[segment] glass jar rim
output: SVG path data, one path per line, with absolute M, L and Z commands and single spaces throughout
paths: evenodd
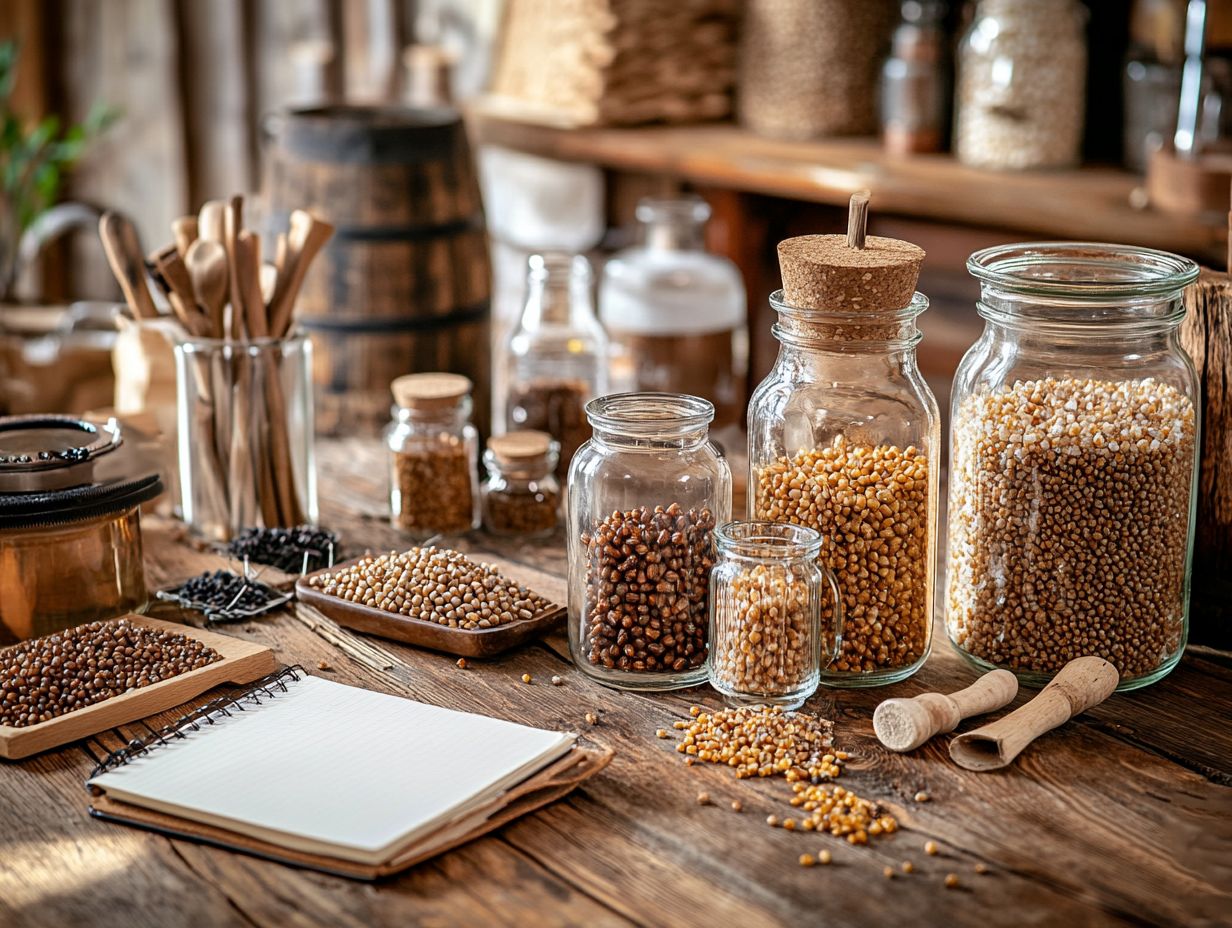
M 229 347 L 235 350 L 245 351 L 269 349 L 278 346 L 299 346 L 311 339 L 308 333 L 301 329 L 296 329 L 284 337 L 267 337 L 248 339 L 231 339 L 193 336 L 185 333 L 176 337 L 175 346 L 193 352 L 215 351 Z
M 967 269 L 980 283 L 1014 295 L 1064 298 L 1068 300 L 1106 303 L 1112 301 L 1176 296 L 1199 276 L 1198 265 L 1191 260 L 1165 251 L 1118 244 L 1082 242 L 1029 242 L 995 246 L 974 252 L 967 261 Z M 1071 269 L 1071 276 L 1055 276 L 1063 268 Z
M 686 394 L 655 392 L 630 392 L 605 395 L 588 401 L 585 409 L 589 423 L 595 430 L 633 437 L 648 438 L 676 435 L 705 429 L 714 418 L 715 408 L 711 402 L 703 398 Z
M 800 306 L 787 302 L 783 289 L 773 291 L 769 298 L 770 306 L 777 312 L 787 314 L 801 320 L 827 324 L 866 325 L 885 325 L 891 323 L 908 321 L 918 316 L 929 308 L 929 298 L 921 292 L 915 290 L 909 303 L 904 306 L 889 309 L 875 307 L 830 309 L 823 307 Z
M 773 558 L 781 559 L 794 558 L 815 559 L 820 552 L 823 537 L 816 529 L 792 523 L 750 520 L 734 520 L 725 523 L 715 529 L 714 536 L 719 552 L 746 557 Z
M 643 197 L 638 201 L 635 211 L 635 218 L 642 223 L 677 220 L 682 220 L 694 223 L 705 223 L 711 217 L 711 208 L 704 198 L 694 194 L 674 197 Z

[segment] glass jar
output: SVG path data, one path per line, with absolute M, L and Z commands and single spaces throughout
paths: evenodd
M 881 121 L 883 144 L 887 151 L 895 155 L 935 152 L 942 150 L 949 98 L 947 41 L 943 26 L 946 6 L 938 0 L 904 0 L 901 6 L 901 21 L 894 33 L 891 54 L 883 65 L 881 79 Z
M 1076 0 L 980 0 L 975 17 L 959 48 L 955 151 L 960 161 L 968 165 L 1000 169 L 1057 168 L 1076 164 L 1080 159 L 1084 125 L 1086 68 L 1085 8 Z
M 929 653 L 934 575 L 940 438 L 938 404 L 917 368 L 915 348 L 921 337 L 915 321 L 929 300 L 917 291 L 907 307 L 836 311 L 790 306 L 778 291 L 769 298 L 780 319 L 772 329 L 781 346 L 774 368 L 754 393 L 749 406 L 749 519 L 808 525 L 822 534 L 821 560 L 836 574 L 844 605 L 842 650 L 837 660 L 820 675 L 823 685 L 870 686 L 901 680 L 919 669 Z
M 464 533 L 478 524 L 477 460 L 478 434 L 471 422 L 471 381 L 462 375 L 443 373 L 424 373 L 403 376 L 393 381 L 391 388 L 396 402 L 394 419 L 384 433 L 389 456 L 391 524 L 419 542 L 435 535 Z
M 643 244 L 617 252 L 605 265 L 599 292 L 600 317 L 617 350 L 612 381 L 622 390 L 676 392 L 706 397 L 716 406 L 714 428 L 740 424 L 745 404 L 748 344 L 746 325 L 746 297 L 742 278 L 733 261 L 704 251 L 704 230 L 711 209 L 699 196 L 674 199 L 642 199 L 635 213 L 642 228 Z
M 1123 690 L 1144 686 L 1166 675 L 1180 658 L 1186 636 L 1198 455 L 1197 379 L 1191 362 L 1178 341 L 1183 289 L 1198 276 L 1195 263 L 1163 252 L 1103 244 L 1039 243 L 996 247 L 972 254 L 967 269 L 981 282 L 980 314 L 987 323 L 983 334 L 961 361 L 953 387 L 946 611 L 947 631 L 959 652 L 980 667 L 1005 667 L 1030 684 L 1042 684 L 1073 658 L 1094 654 L 1116 665 Z
M 488 476 L 481 489 L 484 527 L 493 535 L 528 538 L 541 538 L 551 536 L 557 527 L 560 498 L 560 487 L 555 475 L 560 445 L 544 432 L 525 430 L 491 437 L 484 455 Z
M 585 410 L 587 401 L 607 391 L 609 340 L 596 316 L 592 292 L 593 282 L 590 263 L 584 256 L 557 253 L 530 256 L 527 295 L 523 312 L 508 341 L 505 360 L 507 391 L 504 427 L 510 430 L 530 429 L 547 432 L 561 445 L 557 473 L 563 476 L 574 453 L 591 436 Z
M 818 562 L 823 537 L 814 529 L 779 522 L 730 522 L 716 529 L 717 563 L 711 575 L 710 652 L 707 671 L 711 685 L 732 703 L 777 704 L 796 709 L 815 691 L 819 683 L 823 652 L 829 664 L 838 658 L 841 646 L 842 598 L 833 573 Z M 820 612 L 823 583 L 828 583 L 832 601 L 829 621 L 823 629 Z
M 705 680 L 709 617 L 709 575 L 714 562 L 713 529 L 731 517 L 731 474 L 727 463 L 707 437 L 714 411 L 710 401 L 680 394 L 633 393 L 602 396 L 586 406 L 593 437 L 579 450 L 570 467 L 568 483 L 569 638 L 573 660 L 581 670 L 602 684 L 625 689 L 662 690 L 694 685 Z

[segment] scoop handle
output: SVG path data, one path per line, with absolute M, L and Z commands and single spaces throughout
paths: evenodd
M 908 699 L 897 698 L 884 701 L 874 713 L 874 729 L 881 743 L 892 750 L 902 752 L 913 750 L 937 734 L 951 731 L 965 718 L 986 713 L 1007 705 L 1017 694 L 1017 678 L 1007 670 L 995 670 L 984 675 L 968 687 L 952 694 L 927 693 Z

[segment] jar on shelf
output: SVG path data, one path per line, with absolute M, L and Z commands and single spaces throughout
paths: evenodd
M 925 295 L 913 291 L 924 251 L 906 242 L 869 236 L 863 248 L 848 247 L 841 236 L 805 236 L 786 240 L 778 246 L 785 287 L 770 298 L 779 320 L 772 330 L 781 345 L 775 365 L 753 395 L 749 409 L 749 518 L 809 526 L 822 535 L 821 561 L 835 572 L 844 606 L 842 646 L 839 656 L 821 675 L 823 685 L 872 686 L 903 679 L 921 667 L 930 650 L 935 562 L 940 433 L 937 402 L 917 368 L 915 348 L 921 338 L 915 320 L 929 305 Z
M 980 0 L 972 24 L 959 47 L 955 151 L 960 161 L 973 166 L 1000 169 L 1058 168 L 1077 164 L 1080 160 L 1085 114 L 1086 63 L 1085 9 L 1078 0 Z
M 671 199 L 641 199 L 635 212 L 644 236 L 640 245 L 617 252 L 605 265 L 599 291 L 600 317 L 616 348 L 613 375 L 614 387 L 634 391 L 676 392 L 702 396 L 716 405 L 714 428 L 740 424 L 745 406 L 747 361 L 746 300 L 743 281 L 734 262 L 704 250 L 704 229 L 711 210 L 700 196 Z
M 568 478 L 568 563 L 569 634 L 572 657 L 582 671 L 604 685 L 627 689 L 662 690 L 694 685 L 705 680 L 709 619 L 709 576 L 714 563 L 713 528 L 731 518 L 731 474 L 727 463 L 707 436 L 715 410 L 708 400 L 680 394 L 632 393 L 604 396 L 587 404 L 587 415 L 594 434 L 573 459 Z
M 737 521 L 720 526 L 715 532 L 717 561 L 711 576 L 711 616 L 708 673 L 710 684 L 732 703 L 774 704 L 797 708 L 818 688 L 821 668 L 837 659 L 841 648 L 842 600 L 833 572 L 818 562 L 823 538 L 812 528 L 784 523 Z M 823 627 L 821 614 L 822 595 L 832 597 L 827 621 Z
M 942 151 L 950 94 L 948 71 L 947 39 L 943 27 L 946 6 L 939 0 L 905 0 L 901 5 L 901 20 L 894 33 L 891 53 L 882 66 L 881 83 L 881 127 L 884 148 L 894 156 Z
M 1124 246 L 1075 243 L 1037 243 L 995 247 L 972 254 L 967 268 L 982 284 L 978 308 L 986 330 L 960 363 L 953 387 L 946 606 L 947 631 L 958 652 L 980 667 L 1005 667 L 1029 684 L 1042 684 L 1073 658 L 1094 654 L 1116 665 L 1123 690 L 1144 686 L 1165 676 L 1179 661 L 1186 639 L 1198 454 L 1197 380 L 1191 361 L 1178 341 L 1183 289 L 1199 275 L 1195 263 L 1167 253 Z
M 560 445 L 546 433 L 531 429 L 494 436 L 489 440 L 483 459 L 489 476 L 480 488 L 484 526 L 491 534 L 508 537 L 541 538 L 550 536 L 556 530 L 560 500 L 560 486 L 555 475 Z
M 591 436 L 585 410 L 587 401 L 607 391 L 609 340 L 595 313 L 591 264 L 583 255 L 550 253 L 530 256 L 525 308 L 507 343 L 504 363 L 507 387 L 503 428 L 510 430 L 530 429 L 547 432 L 561 445 L 557 474 L 563 476 L 574 453 Z
M 471 380 L 461 375 L 446 373 L 424 373 L 401 376 L 390 385 L 396 402 L 394 418 L 384 436 L 389 453 L 391 520 L 395 528 L 420 541 L 436 535 L 464 533 L 477 525 L 478 502 L 477 465 L 478 435 L 471 421 Z

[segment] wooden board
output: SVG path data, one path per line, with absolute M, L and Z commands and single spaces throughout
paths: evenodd
M 12 760 L 23 758 L 147 717 L 185 703 L 215 686 L 225 683 L 247 684 L 273 671 L 276 665 L 274 654 L 269 647 L 183 625 L 133 614 L 125 617 L 132 623 L 194 638 L 218 652 L 222 660 L 163 681 L 131 691 L 48 721 L 25 727 L 0 726 L 0 757 Z
M 488 657 L 502 653 L 545 634 L 563 619 L 567 611 L 566 606 L 554 605 L 526 620 L 519 620 L 493 628 L 470 630 L 443 626 L 424 620 L 395 614 L 373 607 L 347 601 L 312 588 L 311 579 L 322 574 L 348 569 L 363 558 L 356 558 L 305 576 L 296 583 L 296 594 L 299 600 L 313 607 L 342 626 L 363 632 L 421 647 L 467 657 Z M 526 583 L 517 567 L 507 563 L 493 564 L 502 574 L 519 583 Z

